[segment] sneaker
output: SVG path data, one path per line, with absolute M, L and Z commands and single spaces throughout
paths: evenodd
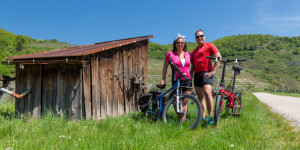
M 205 116 L 204 118 L 202 115 L 202 121 L 207 121 L 207 117 Z
M 208 124 L 214 124 L 213 119 L 213 117 L 209 116 L 208 119 Z

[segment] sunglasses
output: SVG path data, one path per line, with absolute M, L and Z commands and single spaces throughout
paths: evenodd
M 197 38 L 195 39 L 202 38 L 206 35 L 200 35 L 195 37 Z
M 184 42 L 176 42 L 176 44 L 184 44 Z

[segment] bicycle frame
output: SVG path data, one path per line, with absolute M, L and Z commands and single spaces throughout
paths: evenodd
M 239 104 L 238 108 L 239 107 L 243 107 L 242 106 L 240 102 L 236 96 L 237 94 L 241 94 L 238 92 L 234 93 L 235 89 L 236 76 L 241 68 L 234 68 L 233 83 L 231 91 L 229 91 L 224 88 L 225 84 L 224 80 L 225 76 L 226 66 L 227 63 L 232 62 L 237 63 L 239 61 L 246 61 L 246 59 L 237 59 L 233 60 L 225 60 L 220 62 L 223 62 L 223 68 L 222 72 L 221 81 L 219 88 L 219 92 L 216 94 L 222 96 L 221 106 L 220 108 L 220 112 L 222 111 L 223 105 L 223 100 L 226 99 L 230 103 L 226 106 L 229 108 L 233 108 L 233 101 L 236 100 Z M 218 58 L 208 56 L 207 58 L 214 59 L 216 60 L 214 61 L 218 61 Z
M 160 110 L 159 114 L 162 115 L 163 109 L 163 97 L 170 92 L 171 92 L 167 99 L 170 99 L 175 94 L 176 94 L 176 103 L 178 103 L 180 95 L 182 94 L 182 90 L 180 93 L 179 89 L 183 86 L 180 86 L 180 82 L 181 81 L 177 80 L 176 84 L 174 84 L 171 88 L 166 91 L 162 93 L 154 100 L 153 101 L 152 103 L 158 101 L 159 108 Z M 180 105 L 181 109 L 180 107 L 179 109 L 179 105 L 175 105 L 177 106 L 176 109 L 177 112 L 181 112 L 182 109 L 182 105 Z M 156 112 L 148 110 L 148 113 L 155 114 Z M 172 91 L 176 90 L 176 93 L 172 93 L 174 92 Z
M 221 104 L 220 111 L 222 111 L 223 105 L 223 100 L 226 98 L 228 98 L 229 102 L 229 106 L 228 107 L 232 108 L 233 106 L 233 100 L 238 98 L 236 98 L 234 92 L 235 88 L 234 89 L 236 78 L 236 74 L 237 74 L 235 70 L 234 75 L 232 90 L 231 91 L 231 92 L 224 89 L 225 84 L 224 79 L 225 78 L 226 64 L 229 62 L 225 61 L 222 63 L 224 64 L 223 67 L 221 81 L 219 89 L 219 93 L 217 93 L 222 95 L 222 100 Z

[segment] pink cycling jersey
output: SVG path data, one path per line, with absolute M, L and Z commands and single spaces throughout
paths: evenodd
M 172 58 L 172 62 L 184 73 L 185 73 L 188 79 L 192 79 L 190 77 L 190 69 L 189 67 L 191 63 L 191 54 L 188 52 L 182 51 L 184 52 L 185 64 L 183 67 L 180 59 L 180 56 L 178 55 L 176 51 L 170 51 L 172 52 L 168 52 L 166 56 L 165 61 L 166 62 L 170 63 L 170 58 Z M 175 74 L 176 80 L 179 76 L 180 78 L 180 74 L 176 71 L 175 70 Z M 183 78 L 179 79 L 181 80 L 185 79 Z

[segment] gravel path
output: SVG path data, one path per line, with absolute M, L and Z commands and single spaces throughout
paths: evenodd
M 268 105 L 272 108 L 272 110 L 280 114 L 281 114 L 289 120 L 290 120 L 292 125 L 300 127 L 300 98 L 293 97 L 287 96 L 282 96 L 274 95 L 267 93 L 260 92 L 256 92 L 254 93 L 253 93 L 260 101 Z

